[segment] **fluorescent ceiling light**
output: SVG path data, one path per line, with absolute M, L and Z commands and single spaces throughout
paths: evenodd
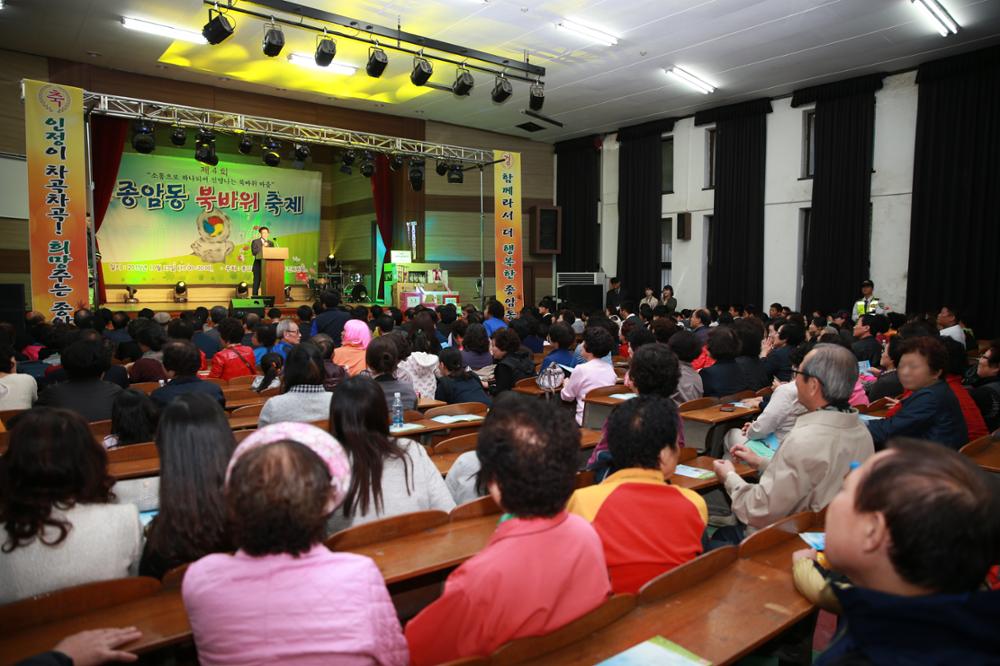
M 333 62 L 328 66 L 324 67 L 316 64 L 314 54 L 290 53 L 287 59 L 292 63 L 302 67 L 328 73 L 342 75 L 352 75 L 359 69 L 355 66 L 337 62 Z
M 571 32 L 586 37 L 592 41 L 608 46 L 615 46 L 618 42 L 618 38 L 611 34 L 567 19 L 563 19 L 557 24 L 557 28 Z
M 951 34 L 957 34 L 959 27 L 957 23 L 938 0 L 911 0 L 911 4 L 919 7 L 928 18 L 941 36 L 945 37 Z
M 207 42 L 200 32 L 196 31 L 177 28 L 170 26 L 152 22 L 141 19 L 122 16 L 121 21 L 123 27 L 145 33 L 198 44 L 207 44 Z
M 666 74 L 704 94 L 710 94 L 715 91 L 715 87 L 711 84 L 692 73 L 679 66 L 676 65 L 669 70 L 665 70 Z

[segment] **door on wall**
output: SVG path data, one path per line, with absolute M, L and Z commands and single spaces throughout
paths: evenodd
M 663 286 L 671 284 L 672 260 L 673 217 L 662 218 L 661 239 L 660 285 L 652 285 L 654 289 L 654 293 L 658 293 Z

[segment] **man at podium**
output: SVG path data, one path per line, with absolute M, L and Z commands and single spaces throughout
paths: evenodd
M 269 234 L 269 228 L 262 225 L 259 229 L 259 237 L 251 242 L 251 251 L 254 258 L 252 266 L 253 279 L 252 294 L 254 297 L 259 296 L 259 292 L 262 279 L 262 255 L 264 247 L 273 247 L 274 243 L 268 240 Z

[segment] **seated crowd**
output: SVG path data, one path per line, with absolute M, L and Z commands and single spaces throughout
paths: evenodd
M 1000 591 L 995 591 L 1000 552 L 998 483 L 956 450 L 1000 429 L 1000 340 L 979 346 L 954 306 L 944 306 L 937 317 L 847 311 L 806 317 L 774 303 L 765 317 L 753 305 L 679 310 L 672 288 L 647 289 L 638 307 L 617 286 L 616 307 L 589 313 L 559 308 L 549 297 L 511 317 L 497 301 L 477 309 L 345 307 L 333 291 L 291 317 L 237 313 L 218 306 L 179 314 L 78 310 L 72 324 L 50 324 L 31 312 L 24 335 L 0 323 L 0 408 L 7 446 L 0 457 L 0 605 L 79 584 L 138 575 L 159 578 L 184 566 L 181 592 L 201 663 L 336 663 L 433 664 L 489 654 L 513 639 L 548 634 L 599 607 L 613 594 L 636 593 L 647 583 L 710 550 L 735 543 L 789 515 L 826 509 L 827 549 L 796 554 L 795 583 L 812 602 L 842 615 L 847 623 L 820 659 L 832 663 L 879 663 L 932 653 L 938 663 L 986 663 L 1000 652 Z M 432 599 L 402 614 L 372 559 L 326 548 L 326 538 L 342 530 L 417 511 L 444 511 L 488 495 L 503 512 L 486 547 L 452 571 Z M 393 424 L 395 403 L 409 411 L 429 400 L 488 408 L 474 448 L 458 455 L 444 477 L 426 447 Z M 684 405 L 704 397 L 755 408 L 754 417 L 732 421 L 702 443 L 685 434 Z M 116 450 L 148 443 L 156 449 L 160 473 L 151 479 L 115 480 L 108 468 Z M 614 386 L 636 397 L 619 402 L 595 434 L 593 451 L 580 455 L 588 394 Z M 715 489 L 701 493 L 671 483 L 688 447 L 710 452 Z M 71 658 L 99 645 L 108 659 L 132 657 L 111 647 L 137 638 L 131 629 L 69 637 L 55 651 Z M 252 397 L 255 431 L 235 434 L 226 410 L 236 385 Z M 579 472 L 593 473 L 596 484 L 578 487 Z M 94 437 L 94 423 L 107 421 L 106 436 Z M 538 382 L 550 399 L 532 396 Z

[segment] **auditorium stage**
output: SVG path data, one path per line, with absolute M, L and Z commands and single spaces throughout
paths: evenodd
M 133 316 L 138 312 L 147 308 L 156 312 L 167 312 L 173 317 L 177 317 L 182 312 L 191 312 L 200 307 L 210 309 L 217 304 L 229 308 L 229 301 L 198 301 L 190 300 L 185 303 L 178 303 L 171 301 L 141 301 L 137 303 L 131 303 L 113 302 L 100 305 L 101 308 L 109 308 L 112 312 L 123 311 Z M 295 316 L 297 308 L 303 305 L 312 306 L 314 301 L 290 300 L 281 306 L 277 306 L 283 316 Z M 365 302 L 367 303 L 343 303 L 342 305 L 347 307 L 362 306 L 371 308 L 375 303 Z

